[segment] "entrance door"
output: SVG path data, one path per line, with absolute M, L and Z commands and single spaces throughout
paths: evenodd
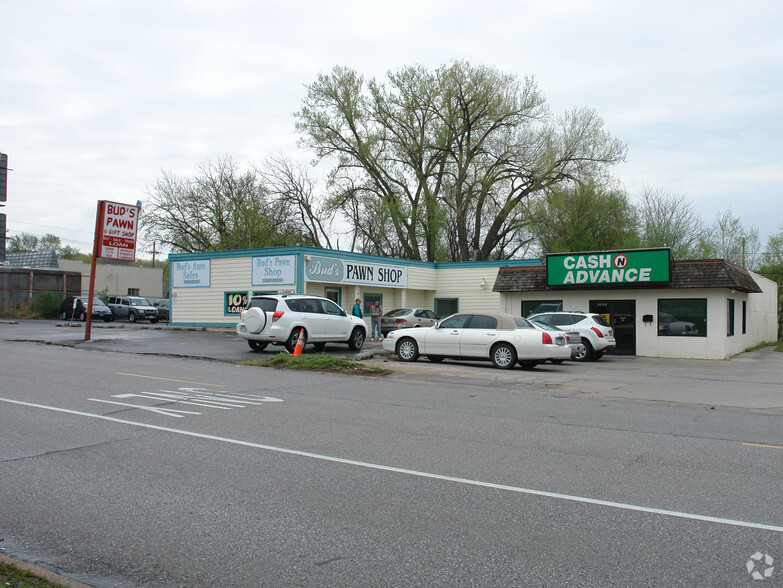
M 616 348 L 612 353 L 618 355 L 635 355 L 636 350 L 635 321 L 635 300 L 590 300 L 589 305 L 589 311 L 603 315 L 607 322 L 612 326 L 616 342 Z

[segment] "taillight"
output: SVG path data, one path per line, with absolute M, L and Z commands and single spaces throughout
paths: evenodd
M 543 332 L 542 335 L 542 343 L 544 344 L 551 345 L 552 343 L 552 339 L 548 332 Z
M 403 318 L 397 318 L 395 322 L 398 323 L 407 323 L 407 320 Z
M 273 313 L 272 317 L 272 321 L 275 322 L 281 318 L 283 318 L 282 317 L 284 313 L 283 311 L 277 311 Z
M 604 338 L 604 336 L 602 332 L 598 329 L 594 327 L 591 327 L 591 330 L 594 331 L 599 338 Z
M 685 327 L 685 331 L 688 332 L 692 330 L 690 325 L 686 324 Z

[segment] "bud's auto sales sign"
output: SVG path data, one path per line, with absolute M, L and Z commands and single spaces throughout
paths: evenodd
M 106 201 L 101 201 L 102 208 L 100 216 L 100 233 L 99 237 L 100 247 L 99 257 L 106 259 L 113 259 L 125 261 L 134 261 L 140 207 L 136 206 Z

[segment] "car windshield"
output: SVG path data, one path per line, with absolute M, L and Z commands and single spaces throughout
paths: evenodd
M 248 308 L 259 308 L 265 312 L 272 312 L 276 311 L 278 303 L 276 299 L 270 298 L 252 298 L 249 303 Z
M 137 297 L 132 297 L 131 296 L 130 301 L 131 306 L 150 306 L 150 305 L 149 301 L 145 298 Z
M 545 329 L 552 330 L 563 330 L 559 327 L 555 326 L 542 321 L 533 321 L 535 324 Z
M 610 327 L 610 326 L 604 318 L 603 316 L 599 315 L 593 315 L 592 317 L 593 321 L 602 326 L 606 327 Z
M 408 315 L 411 311 L 412 310 L 407 308 L 403 308 L 401 309 L 397 309 L 387 312 L 384 316 L 390 317 Z

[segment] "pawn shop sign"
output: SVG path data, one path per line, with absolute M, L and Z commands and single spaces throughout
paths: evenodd
M 96 240 L 99 245 L 97 257 L 108 259 L 113 259 L 125 261 L 135 261 L 135 254 L 140 206 L 131 205 L 99 200 L 98 215 L 96 226 Z

